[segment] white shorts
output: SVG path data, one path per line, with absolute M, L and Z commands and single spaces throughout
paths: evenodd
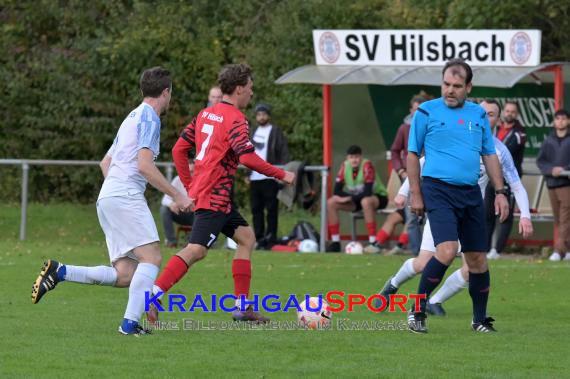
M 106 238 L 110 261 L 113 263 L 117 260 L 124 257 L 128 257 L 136 260 L 133 249 L 140 246 L 159 241 L 158 232 L 153 218 L 143 194 L 141 194 L 103 198 L 97 201 L 97 212 L 99 221 Z
M 436 252 L 436 248 L 434 244 L 434 241 L 433 236 L 431 230 L 429 219 L 426 217 L 426 221 L 424 226 L 422 240 L 420 250 L 423 250 L 434 253 Z M 459 248 L 458 246 L 458 251 L 461 251 L 461 244 L 458 240 Z

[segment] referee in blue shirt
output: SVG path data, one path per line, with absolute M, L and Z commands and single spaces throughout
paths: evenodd
M 490 278 L 486 258 L 486 236 L 484 208 L 478 182 L 481 156 L 496 193 L 495 210 L 502 222 L 508 215 L 508 206 L 500 167 L 486 113 L 482 107 L 465 99 L 472 88 L 472 71 L 470 66 L 461 59 L 448 61 L 443 70 L 442 97 L 421 104 L 414 116 L 410 130 L 407 163 L 411 195 L 411 210 L 420 216 L 427 211 L 436 248 L 436 252 L 424 269 L 417 294 L 426 294 L 427 298 L 439 284 L 456 255 L 459 238 L 469 270 L 469 290 L 473 303 L 472 329 L 478 332 L 493 332 L 492 318 L 487 317 L 486 311 L 490 285 Z M 409 321 L 410 331 L 418 333 L 426 333 L 426 301 L 421 301 L 420 311 L 410 314 Z M 424 151 L 426 158 L 422 174 L 423 179 L 420 186 L 420 172 L 419 157 Z

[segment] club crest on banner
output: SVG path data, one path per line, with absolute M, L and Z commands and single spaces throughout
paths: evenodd
M 515 63 L 521 65 L 527 62 L 531 54 L 532 50 L 532 43 L 530 37 L 524 32 L 517 32 L 512 38 L 510 44 L 510 51 L 511 57 Z
M 334 33 L 326 32 L 321 35 L 319 42 L 319 47 L 320 53 L 323 59 L 328 63 L 335 63 L 338 59 L 340 55 L 340 43 L 338 39 Z

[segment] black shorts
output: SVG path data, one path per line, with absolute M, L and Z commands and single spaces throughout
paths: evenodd
M 191 235 L 189 241 L 190 244 L 199 244 L 209 249 L 216 240 L 220 232 L 230 238 L 233 237 L 236 229 L 241 226 L 250 226 L 238 211 L 232 208 L 230 213 L 201 209 L 195 212 Z
M 422 183 L 422 189 L 425 205 L 430 223 L 432 235 L 436 246 L 443 242 L 460 240 L 462 252 L 483 252 L 487 251 L 486 223 L 480 187 L 476 185 L 470 186 L 457 186 L 429 177 L 424 177 Z
M 379 201 L 379 205 L 377 209 L 383 209 L 387 206 L 388 202 L 388 200 L 387 196 L 377 194 L 372 195 L 377 197 Z M 356 203 L 353 202 L 356 208 L 355 207 L 355 212 L 362 210 L 362 206 L 360 202 Z

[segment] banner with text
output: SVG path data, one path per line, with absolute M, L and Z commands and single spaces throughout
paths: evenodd
M 313 38 L 316 61 L 317 65 L 397 65 L 408 66 L 425 65 L 440 66 L 452 58 L 461 58 L 475 66 L 535 66 L 540 64 L 541 52 L 541 30 L 313 30 Z

